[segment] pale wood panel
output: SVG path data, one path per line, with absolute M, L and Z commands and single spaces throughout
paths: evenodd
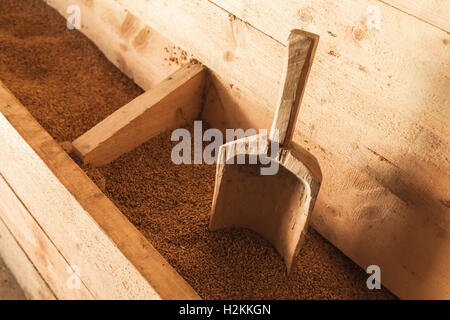
M 445 31 L 450 32 L 450 0 L 379 0 L 382 2 L 390 5 L 416 17 L 424 21 Z
M 27 299 L 34 300 L 56 300 L 55 296 L 20 246 L 6 226 L 0 217 L 0 254 L 6 265 L 13 275 L 24 292 Z
M 51 241 L 36 222 L 14 193 L 0 173 L 0 217 L 17 240 L 39 273 L 54 293 L 58 299 L 73 299 L 80 300 L 93 299 L 92 295 L 80 280 L 65 260 L 54 246 Z M 69 288 L 66 284 L 70 276 L 77 278 L 72 280 L 79 282 L 79 288 Z
M 330 152 L 349 161 L 357 168 L 368 170 L 379 181 L 388 186 L 404 200 L 418 198 L 423 207 L 429 207 L 437 219 L 445 221 L 441 226 L 448 231 L 450 220 L 442 211 L 449 209 L 442 204 L 449 199 L 448 184 L 449 180 L 450 162 L 446 155 L 450 154 L 450 98 L 450 48 L 443 42 L 449 35 L 386 5 L 382 8 L 384 28 L 380 31 L 367 29 L 365 25 L 367 1 L 331 3 L 327 2 L 297 0 L 285 1 L 274 7 L 270 0 L 259 1 L 256 7 L 249 1 L 229 1 L 215 0 L 219 4 L 279 41 L 283 42 L 290 29 L 297 27 L 316 32 L 322 36 L 300 119 L 297 140 L 301 141 L 301 135 L 312 140 Z M 410 185 L 415 190 L 409 194 L 400 185 Z M 285 19 L 275 19 L 281 15 Z
M 74 150 L 84 163 L 90 163 L 96 166 L 104 165 L 112 161 L 121 155 L 132 150 L 149 139 L 167 130 L 173 130 L 192 123 L 200 114 L 203 101 L 203 92 L 205 85 L 206 69 L 198 64 L 188 64 L 182 67 L 159 84 L 119 109 L 78 138 L 73 143 Z
M 367 29 L 367 8 L 373 1 L 328 2 L 303 0 L 280 2 L 274 5 L 272 1 L 238 1 L 174 0 L 169 3 L 159 0 L 148 2 L 141 0 L 131 2 L 117 0 L 153 28 L 190 52 L 214 71 L 213 78 L 217 100 L 222 102 L 224 108 L 204 111 L 213 126 L 269 127 L 276 104 L 286 40 L 290 29 L 298 28 L 321 34 L 321 39 L 299 119 L 295 140 L 316 155 L 324 169 L 324 180 L 313 222 L 317 229 L 362 266 L 377 262 L 385 271 L 385 284 L 401 297 L 448 297 L 450 284 L 447 258 L 445 254 L 449 244 L 450 215 L 448 206 L 450 178 L 449 139 L 450 102 L 447 95 L 450 91 L 448 34 L 392 7 L 381 4 L 383 29 Z M 370 227 L 382 232 L 381 236 L 353 230 Z M 413 230 L 420 228 L 426 240 L 422 241 L 415 237 Z M 166 23 L 176 18 L 177 24 Z M 337 217 L 342 223 L 332 223 Z M 420 292 L 413 288 L 424 287 Z
M 72 160 L 57 143 L 37 122 L 31 115 L 0 82 L 0 112 L 4 114 L 9 121 L 2 120 L 0 133 L 6 130 L 10 139 L 18 138 L 13 144 L 7 143 L 8 149 L 2 147 L 6 143 L 0 139 L 1 149 L 14 151 L 18 147 L 25 153 L 17 155 L 17 161 L 7 161 L 13 155 L 5 152 L 0 154 L 0 171 L 14 188 L 13 181 L 19 186 L 14 190 L 26 204 L 25 199 L 39 203 L 43 201 L 52 204 L 51 210 L 37 210 L 42 219 L 38 220 L 42 228 L 71 265 L 81 266 L 81 277 L 88 288 L 98 298 L 118 297 L 133 298 L 198 299 L 198 295 L 113 204 Z M 71 210 L 62 210 L 54 205 L 54 199 L 61 200 L 58 196 L 61 192 Z M 44 184 L 42 189 L 33 188 L 23 195 L 20 191 L 33 185 L 33 181 L 39 185 Z M 10 122 L 27 143 L 24 143 L 13 129 L 7 123 Z M 5 174 L 2 164 L 12 174 L 14 179 Z M 49 174 L 41 179 L 35 175 L 43 172 Z M 60 248 L 58 244 L 66 246 L 70 254 Z M 34 214 L 34 207 L 26 206 Z M 65 221 L 66 217 L 76 219 L 71 221 Z M 13 170 L 23 164 L 19 171 Z M 47 187 L 55 187 L 50 192 Z M 52 182 L 47 186 L 44 181 Z M 74 203 L 72 196 L 79 202 Z M 102 251 L 102 245 L 108 247 Z M 79 211 L 79 204 L 84 209 Z M 105 239 L 105 233 L 110 240 Z M 72 253 L 73 245 L 76 250 Z
M 296 28 L 318 33 L 321 37 L 316 64 L 312 76 L 319 77 L 329 86 L 319 92 L 316 88 L 320 83 L 314 83 L 309 90 L 310 97 L 317 93 L 315 100 L 316 105 L 325 105 L 319 101 L 325 98 L 327 103 L 348 104 L 348 108 L 341 107 L 353 116 L 378 118 L 383 120 L 393 118 L 388 125 L 395 120 L 409 120 L 419 124 L 439 137 L 449 137 L 450 129 L 442 124 L 450 119 L 450 115 L 441 105 L 449 105 L 448 96 L 450 85 L 447 75 L 450 67 L 450 49 L 444 40 L 450 38 L 447 34 L 397 10 L 379 3 L 382 14 L 382 30 L 367 28 L 367 7 L 377 1 L 343 1 L 332 3 L 326 1 L 296 0 L 282 1 L 276 7 L 271 0 L 258 1 L 257 6 L 252 0 L 214 0 L 214 2 L 281 43 L 285 44 L 290 30 Z M 379 111 L 368 108 L 375 103 L 379 106 Z M 272 103 L 273 99 L 267 94 L 261 94 Z M 275 59 L 277 51 L 271 48 L 271 53 Z M 235 29 L 239 30 L 240 20 L 237 19 Z M 428 109 L 423 113 L 423 106 L 426 102 Z M 278 61 L 274 59 L 273 64 L 278 66 Z M 359 98 L 353 103 L 351 97 Z M 245 33 L 245 28 L 241 28 L 240 33 Z M 247 37 L 248 41 L 254 41 L 252 37 Z M 366 110 L 361 110 L 363 106 L 367 106 Z M 399 115 L 392 110 L 399 110 Z M 400 130 L 399 134 L 407 135 Z M 385 108 L 382 101 L 387 104 Z M 338 94 L 342 96 L 339 100 Z

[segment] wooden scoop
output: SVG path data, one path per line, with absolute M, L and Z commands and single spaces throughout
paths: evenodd
M 294 29 L 289 35 L 288 62 L 284 74 L 284 83 L 280 100 L 272 126 L 269 138 L 263 135 L 254 135 L 230 142 L 221 146 L 218 157 L 214 195 L 210 220 L 210 230 L 237 227 L 248 228 L 258 233 L 271 242 L 283 258 L 289 274 L 301 246 L 320 186 L 322 176 L 317 160 L 305 150 L 292 144 L 292 138 L 300 105 L 303 97 L 307 80 L 320 36 Z M 270 153 L 278 146 L 278 151 L 272 159 L 271 165 L 278 165 L 278 173 L 264 176 L 262 169 L 268 166 L 261 161 L 255 162 L 254 160 Z M 234 164 L 238 158 L 246 159 L 246 164 Z M 248 163 L 253 158 L 253 165 Z

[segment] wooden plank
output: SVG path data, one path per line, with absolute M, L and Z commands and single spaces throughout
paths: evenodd
M 0 171 L 27 208 L 70 265 L 80 267 L 82 280 L 96 298 L 129 298 L 199 299 L 198 295 L 120 212 L 114 205 L 95 185 L 4 86 L 0 85 L 0 111 L 8 118 L 0 117 L 0 147 L 3 151 L 0 155 Z M 19 131 L 17 133 L 10 123 Z
M 74 150 L 84 163 L 90 163 L 96 166 L 104 165 L 112 161 L 121 155 L 132 150 L 149 139 L 167 130 L 172 130 L 186 125 L 197 119 L 201 111 L 203 100 L 203 93 L 206 75 L 206 69 L 198 64 L 187 64 L 153 88 L 116 111 L 100 123 L 75 140 L 73 144 Z
M 14 237 L 8 229 L 0 217 L 0 254 L 6 265 L 13 275 L 24 292 L 27 299 L 32 300 L 56 300 L 55 296 L 27 256 Z
M 212 126 L 268 128 L 276 105 L 283 63 L 284 44 L 290 29 L 297 28 L 319 34 L 321 39 L 305 97 L 294 140 L 318 157 L 324 173 L 324 180 L 312 223 L 329 240 L 363 267 L 376 263 L 384 270 L 384 284 L 402 298 L 450 297 L 450 278 L 448 255 L 450 222 L 449 208 L 450 162 L 447 156 L 450 152 L 450 128 L 447 124 L 450 120 L 449 80 L 450 56 L 447 33 L 389 6 L 380 3 L 384 26 L 379 30 L 367 26 L 367 8 L 373 1 L 354 1 L 338 2 L 303 0 L 282 1 L 275 6 L 271 0 L 252 1 L 194 0 L 189 2 L 174 0 L 169 4 L 161 0 L 117 1 L 163 35 L 193 54 L 203 63 L 214 71 L 213 78 L 218 99 L 224 107 L 210 110 L 208 104 L 204 113 Z M 420 229 L 424 241 L 413 233 L 414 229 Z M 177 24 L 166 23 L 175 17 Z M 376 235 L 367 229 L 380 231 Z
M 380 0 L 380 1 L 416 17 L 421 20 L 443 30 L 443 31 L 450 32 L 450 4 L 448 0 Z
M 0 173 L 0 217 L 14 236 L 39 273 L 51 289 L 58 299 L 69 299 L 84 300 L 94 298 L 88 290 L 71 267 L 54 246 L 51 241 L 32 217 L 28 211 L 10 188 Z M 74 287 L 66 285 L 69 281 L 74 284 Z
M 44 0 L 62 15 L 68 17 L 67 9 L 72 5 L 76 5 L 80 8 L 81 16 L 81 30 L 88 38 L 92 39 L 109 60 L 119 68 L 145 90 L 152 88 L 178 69 L 179 65 L 174 60 L 186 63 L 191 57 L 182 55 L 182 51 L 175 47 L 171 42 L 149 27 L 124 8 L 114 1 L 57 0 Z

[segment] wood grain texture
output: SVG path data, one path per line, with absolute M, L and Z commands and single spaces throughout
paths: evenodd
M 443 30 L 443 31 L 450 32 L 450 4 L 448 0 L 380 0 L 380 2 L 387 4 L 413 16 L 427 23 Z
M 197 119 L 201 111 L 203 100 L 203 93 L 206 75 L 206 69 L 198 64 L 187 64 L 159 84 L 116 111 L 104 120 L 78 138 L 73 143 L 74 152 L 86 163 L 90 163 L 96 166 L 104 165 L 112 161 L 121 155 L 132 150 L 149 139 L 167 130 L 173 130 L 184 126 Z
M 449 158 L 450 84 L 450 37 L 447 33 L 425 22 L 425 11 L 413 13 L 411 8 L 420 1 L 403 1 L 401 5 L 409 5 L 403 11 L 393 7 L 395 3 L 366 0 L 337 2 L 304 0 L 272 1 L 224 0 L 162 1 L 102 1 L 104 8 L 126 8 L 139 20 L 191 53 L 215 72 L 211 76 L 214 86 L 208 86 L 203 118 L 216 128 L 270 128 L 281 80 L 284 46 L 289 30 L 297 28 L 320 34 L 321 38 L 293 141 L 318 157 L 324 177 L 311 224 L 331 242 L 364 268 L 371 264 L 379 264 L 383 272 L 383 283 L 400 298 L 449 298 L 450 277 L 448 268 L 450 244 L 449 234 L 450 164 Z M 371 5 L 379 5 L 382 16 L 381 31 L 367 26 L 367 8 Z M 107 44 L 100 31 L 92 39 L 97 43 L 104 43 L 103 51 L 116 43 Z M 439 2 L 433 2 L 433 14 L 446 15 Z M 127 65 L 140 72 L 130 57 L 126 57 Z M 152 60 L 151 55 L 137 55 L 136 59 Z M 166 23 L 175 17 L 177 24 Z M 153 75 L 141 73 L 144 78 Z
M 80 300 L 93 299 L 92 295 L 68 263 L 55 247 L 51 241 L 33 218 L 29 211 L 24 206 L 11 189 L 0 173 L 0 217 L 14 236 L 32 262 L 36 269 L 51 289 L 59 299 L 73 299 Z M 67 285 L 69 277 L 73 275 L 73 281 L 78 283 L 77 288 L 72 288 Z
M 3 85 L 0 85 L 0 110 L 6 118 L 0 116 L 0 144 L 3 151 L 0 155 L 0 172 L 19 198 L 70 265 L 81 267 L 81 279 L 95 298 L 194 299 L 198 299 L 198 295 L 176 272 L 94 184 Z
M 220 0 L 167 1 L 157 0 L 149 2 L 141 0 L 131 2 L 117 0 L 157 31 L 196 56 L 199 60 L 214 71 L 212 76 L 217 96 L 223 107 L 204 112 L 209 123 L 216 127 L 269 128 L 277 100 L 283 65 L 284 44 L 291 29 L 297 28 L 320 34 L 321 40 L 293 140 L 317 156 L 324 173 L 323 184 L 312 220 L 313 227 L 364 268 L 371 264 L 379 264 L 383 272 L 383 283 L 401 298 L 450 297 L 449 250 L 450 217 L 448 213 L 450 163 L 449 158 L 450 84 L 448 73 L 450 66 L 449 38 L 447 33 L 381 2 L 365 1 L 330 2 L 326 1 L 294 0 L 280 2 L 275 5 L 269 0 L 254 1 Z M 382 30 L 368 29 L 367 24 L 367 6 L 378 3 L 382 12 Z M 178 20 L 175 26 L 166 22 L 174 17 Z
M 24 292 L 27 299 L 32 300 L 55 300 L 56 298 L 54 294 L 43 279 L 19 244 L 6 226 L 0 217 L 0 254 L 6 265 L 13 275 Z

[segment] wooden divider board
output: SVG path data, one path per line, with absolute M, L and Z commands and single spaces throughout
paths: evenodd
M 101 122 L 76 139 L 73 143 L 73 148 L 75 152 L 84 162 L 99 166 L 109 163 L 123 154 L 132 150 L 153 137 L 168 130 L 173 130 L 190 124 L 199 117 L 202 109 L 206 75 L 207 71 L 202 65 L 188 63 L 160 83 L 117 110 Z
M 96 299 L 160 299 L 199 299 L 198 295 L 120 212 L 114 205 L 95 185 L 0 82 L 0 133 L 0 172 L 7 184 L 66 261 L 72 268 L 79 267 L 81 280 Z

